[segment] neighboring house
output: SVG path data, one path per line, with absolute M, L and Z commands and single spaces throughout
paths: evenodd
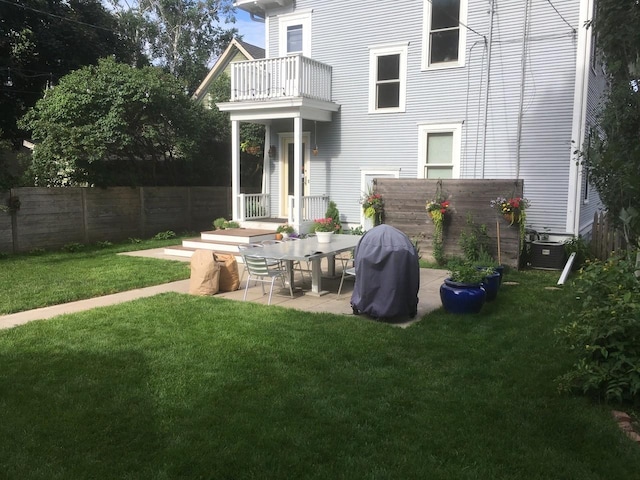
M 265 49 L 236 39 L 233 39 L 222 54 L 218 58 L 213 66 L 205 78 L 196 90 L 192 97 L 196 102 L 201 103 L 207 108 L 211 108 L 215 101 L 209 94 L 209 90 L 212 83 L 223 73 L 231 77 L 231 62 L 246 61 L 261 59 L 265 58 Z
M 352 225 L 364 224 L 360 198 L 375 177 L 487 179 L 523 179 L 525 196 L 532 202 L 526 219 L 533 228 L 560 236 L 575 235 L 586 232 L 600 203 L 596 193 L 589 186 L 576 155 L 594 122 L 596 110 L 607 80 L 595 56 L 591 29 L 585 27 L 593 14 L 594 0 L 370 0 L 344 1 L 292 0 L 236 0 L 236 6 L 265 21 L 266 59 L 231 63 L 232 99 L 217 106 L 231 115 L 233 144 L 232 171 L 233 218 L 240 221 L 263 216 L 286 217 L 304 232 L 313 218 L 323 215 L 327 197 L 336 202 L 345 223 Z M 239 171 L 239 123 L 256 122 L 267 125 L 267 144 L 272 146 L 264 159 L 265 185 L 262 195 L 240 196 Z

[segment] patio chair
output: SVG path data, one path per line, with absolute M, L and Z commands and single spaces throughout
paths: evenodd
M 302 266 L 300 261 L 293 261 L 292 268 L 295 272 L 296 267 L 300 273 L 303 283 L 304 281 L 304 272 L 308 272 L 310 277 L 311 273 L 309 266 L 309 262 L 307 262 L 307 268 L 303 270 Z M 279 243 L 290 241 L 297 241 L 301 239 L 294 237 L 289 237 L 284 240 L 266 240 L 261 243 L 264 245 Z
M 337 295 L 337 297 L 340 297 L 345 277 L 349 276 L 356 277 L 356 272 L 354 264 L 354 259 L 351 252 L 346 252 L 335 258 L 339 259 L 342 265 L 342 272 L 341 279 Z
M 249 255 L 243 255 L 244 264 L 247 270 L 248 274 L 243 300 L 246 300 L 247 293 L 250 281 L 253 280 L 261 283 L 263 295 L 265 294 L 264 283 L 270 283 L 270 287 L 268 305 L 270 305 L 273 291 L 273 287 L 275 280 L 279 278 L 283 283 L 288 274 L 287 269 L 276 267 L 270 267 L 267 259 L 260 257 L 256 257 Z M 292 298 L 294 297 L 292 287 L 289 283 L 289 291 Z

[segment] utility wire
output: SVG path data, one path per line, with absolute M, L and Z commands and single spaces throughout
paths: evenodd
M 108 28 L 100 26 L 87 23 L 81 21 L 68 18 L 48 12 L 30 7 L 23 5 L 18 4 L 14 2 L 7 0 L 0 0 L 0 3 L 3 3 L 38 13 L 56 18 L 62 20 L 93 28 L 103 30 L 111 33 L 118 34 L 118 32 Z
M 576 33 L 576 29 L 565 19 L 555 6 L 551 1 L 552 0 L 546 0 L 555 11 L 558 15 L 564 22 L 566 24 L 571 28 L 574 34 Z
M 472 28 L 460 21 L 459 18 L 456 18 L 450 15 L 445 12 L 445 15 L 452 20 L 456 21 L 457 23 L 465 28 L 470 31 L 481 37 L 486 39 L 485 35 L 481 34 Z M 426 0 L 432 5 L 433 7 L 433 1 L 431 0 Z

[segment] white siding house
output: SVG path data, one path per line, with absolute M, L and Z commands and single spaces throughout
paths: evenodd
M 592 16 L 595 0 L 236 0 L 236 5 L 265 21 L 266 59 L 232 64 L 232 101 L 217 105 L 231 115 L 234 146 L 233 170 L 234 219 L 248 219 L 245 197 L 240 196 L 238 123 L 248 121 L 266 124 L 271 155 L 265 154 L 265 190 L 258 200 L 268 205 L 269 216 L 286 217 L 302 229 L 318 214 L 317 200 L 328 198 L 336 202 L 345 222 L 355 226 L 364 222 L 359 201 L 368 184 L 374 177 L 488 179 L 522 179 L 531 205 L 527 217 L 530 227 L 560 236 L 576 235 L 587 230 L 600 203 L 593 189 L 588 187 L 575 153 L 588 134 L 606 82 L 603 70 L 593 58 L 592 33 L 585 25 Z

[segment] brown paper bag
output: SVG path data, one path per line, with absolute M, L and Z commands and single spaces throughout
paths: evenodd
M 219 292 L 225 292 L 234 291 L 238 289 L 240 285 L 240 280 L 236 258 L 234 254 L 222 254 L 218 253 L 215 256 L 220 268 L 219 285 Z
M 215 295 L 219 290 L 219 285 L 220 267 L 219 263 L 215 260 L 215 256 L 213 252 L 206 250 L 199 249 L 194 252 L 191 258 L 191 272 L 189 293 L 195 295 Z

